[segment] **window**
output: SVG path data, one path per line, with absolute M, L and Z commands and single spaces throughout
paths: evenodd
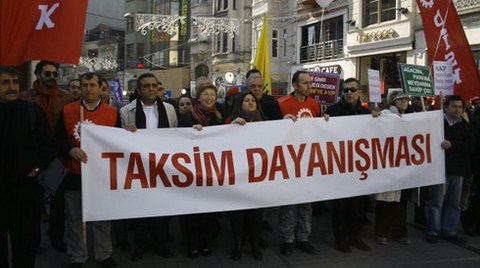
M 127 16 L 126 19 L 126 27 L 127 31 L 133 31 L 134 29 L 134 17 L 132 16 Z
M 272 56 L 273 58 L 277 58 L 278 56 L 278 31 L 277 29 L 273 29 L 272 32 L 272 45 L 271 43 L 272 51 Z
M 282 56 L 285 57 L 287 56 L 287 29 L 283 29 L 282 32 L 282 39 L 283 43 L 282 48 L 283 46 L 283 51 Z
M 91 58 L 97 58 L 98 56 L 98 49 L 88 49 L 88 57 Z
M 142 43 L 137 43 L 136 46 L 136 57 L 138 58 L 136 58 L 140 63 L 140 58 L 144 56 L 144 44 Z
M 364 0 L 364 26 L 366 26 L 392 20 L 396 19 L 396 0 Z
M 324 20 L 323 25 L 319 22 L 302 27 L 301 32 L 300 62 L 304 62 L 319 61 L 331 58 L 336 58 L 343 54 L 343 37 L 344 35 L 343 30 L 344 24 L 343 16 L 332 18 L 333 19 Z
M 223 33 L 222 51 L 224 53 L 228 51 L 228 35 L 227 33 Z
M 235 44 L 236 40 L 235 35 L 232 39 L 232 52 L 235 52 L 236 50 L 236 42 Z
M 127 67 L 132 68 L 130 67 L 135 66 L 134 57 L 134 44 L 127 44 L 126 47 L 126 53 Z
M 226 10 L 228 7 L 228 0 L 217 0 L 216 9 L 217 11 Z
M 217 35 L 215 36 L 216 40 L 216 52 L 219 53 L 220 53 L 221 49 L 221 39 L 219 35 Z

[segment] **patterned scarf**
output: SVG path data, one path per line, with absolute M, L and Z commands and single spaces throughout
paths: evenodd
M 41 106 L 46 115 L 51 127 L 54 128 L 55 126 L 56 121 L 55 112 L 55 104 L 57 95 L 59 91 L 58 85 L 56 85 L 51 89 L 44 89 L 40 88 L 40 84 L 38 80 L 36 80 L 33 84 L 33 88 L 41 97 Z
M 237 117 L 241 117 L 241 118 L 245 119 L 246 122 L 254 122 L 267 120 L 265 118 L 259 110 L 254 110 L 256 111 L 250 112 L 245 111 L 241 110 Z
M 211 122 L 210 118 L 208 116 L 214 113 L 219 123 L 222 119 L 221 113 L 217 110 L 216 105 L 213 105 L 213 107 L 209 109 L 206 109 L 197 104 L 196 103 L 193 107 L 192 105 L 191 111 L 193 118 L 197 121 L 203 126 L 207 126 L 213 124 L 215 124 L 215 122 Z

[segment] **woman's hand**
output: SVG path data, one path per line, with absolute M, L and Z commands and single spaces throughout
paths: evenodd
M 326 122 L 328 122 L 330 118 L 330 115 L 326 114 L 325 113 L 323 117 Z
M 246 124 L 246 120 L 240 117 L 238 117 L 230 123 L 235 124 L 237 124 L 242 125 L 242 126 Z
M 193 124 L 193 129 L 197 130 L 198 131 L 202 131 L 203 130 L 203 126 L 200 124 L 195 124 L 194 126 Z

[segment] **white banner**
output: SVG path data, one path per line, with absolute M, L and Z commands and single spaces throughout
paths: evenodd
M 91 125 L 82 125 L 81 145 L 88 155 L 88 163 L 82 165 L 83 218 L 88 221 L 221 211 L 276 206 L 355 196 L 442 183 L 445 179 L 444 154 L 440 146 L 443 136 L 443 118 L 440 111 L 402 115 L 383 115 L 378 118 L 367 115 L 332 117 L 327 123 L 323 118 L 275 121 L 248 123 L 244 126 L 228 125 L 206 127 L 201 131 L 186 128 L 143 130 L 132 133 L 122 129 Z

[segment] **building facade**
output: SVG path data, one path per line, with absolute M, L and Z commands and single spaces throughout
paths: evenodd
M 415 0 L 343 0 L 323 1 L 308 0 L 292 1 L 254 0 L 252 6 L 254 39 L 259 33 L 261 22 L 264 14 L 269 14 L 271 70 L 273 83 L 287 83 L 291 89 L 289 78 L 298 69 L 338 73 L 342 79 L 353 77 L 359 78 L 362 84 L 362 101 L 368 102 L 368 69 L 375 69 L 380 71 L 381 88 L 386 92 L 391 88 L 401 87 L 398 69 L 398 63 L 425 65 L 429 63 L 421 18 L 418 12 Z M 480 10 L 480 1 L 476 0 L 454 0 L 476 61 L 480 58 L 480 23 L 477 18 Z M 318 3 L 324 4 L 329 3 L 322 8 Z

